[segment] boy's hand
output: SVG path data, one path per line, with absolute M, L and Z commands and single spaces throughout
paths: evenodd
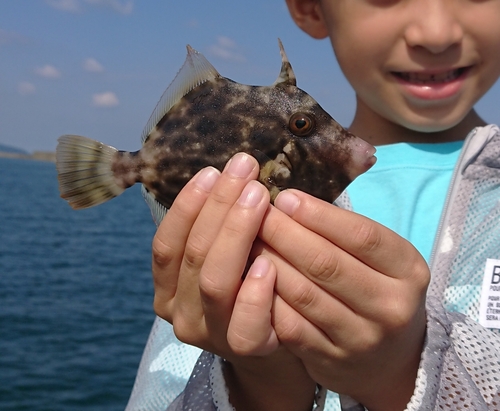
M 182 341 L 212 352 L 228 360 L 225 371 L 231 401 L 238 411 L 269 408 L 300 411 L 310 409 L 313 402 L 315 383 L 309 376 L 300 360 L 279 344 L 271 320 L 276 270 L 270 259 L 259 257 L 249 269 L 246 279 L 242 282 L 251 249 L 264 216 L 270 207 L 269 194 L 263 185 L 253 180 L 258 176 L 259 164 L 250 156 L 240 154 L 232 158 L 221 175 L 216 169 L 204 169 L 184 187 L 159 227 L 153 242 L 153 273 L 155 289 L 154 307 L 158 315 L 173 324 L 176 335 Z
M 259 234 L 264 243 L 255 253 L 269 255 L 277 269 L 276 291 L 280 298 L 275 299 L 274 327 L 280 341 L 303 361 L 313 379 L 327 388 L 350 396 L 364 404 L 370 411 L 383 410 L 403 410 L 412 395 L 426 328 L 425 295 L 430 276 L 427 264 L 411 244 L 388 229 L 368 219 L 294 190 L 288 190 L 277 197 L 274 208 L 266 215 Z M 283 210 L 289 217 L 275 208 Z

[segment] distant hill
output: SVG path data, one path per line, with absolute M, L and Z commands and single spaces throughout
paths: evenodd
M 53 152 L 37 151 L 30 153 L 24 150 L 14 147 L 6 145 L 0 143 L 0 158 L 9 158 L 30 160 L 47 161 L 51 162 L 55 162 L 55 153 Z
M 6 145 L 0 143 L 0 150 L 1 152 L 17 154 L 26 155 L 30 154 L 28 152 L 19 148 L 14 147 Z

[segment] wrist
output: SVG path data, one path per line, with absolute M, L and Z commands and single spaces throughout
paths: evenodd
M 224 361 L 223 366 L 223 371 L 229 394 L 229 401 L 236 411 L 264 410 L 273 409 L 273 411 L 311 411 L 314 405 L 317 385 L 309 376 L 300 360 L 292 356 L 284 350 L 268 357 L 249 357 L 232 362 Z

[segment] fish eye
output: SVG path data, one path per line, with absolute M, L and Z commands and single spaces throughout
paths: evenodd
M 309 135 L 313 131 L 315 124 L 314 118 L 308 114 L 299 112 L 294 114 L 290 117 L 289 124 L 289 128 L 292 133 L 297 136 L 302 137 Z

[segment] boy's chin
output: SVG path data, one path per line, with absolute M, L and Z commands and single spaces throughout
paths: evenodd
M 411 123 L 403 124 L 403 127 L 415 132 L 424 133 L 428 134 L 431 133 L 437 133 L 449 130 L 455 127 L 458 123 L 453 124 L 446 123 L 442 123 L 438 124 L 431 122 L 427 123 L 421 123 L 417 124 Z
M 462 125 L 465 127 L 473 128 L 474 124 L 470 119 L 470 114 L 473 113 L 472 108 L 468 113 L 455 115 L 450 115 L 414 116 L 413 118 L 401 120 L 400 125 L 415 132 L 426 133 L 438 133 L 458 128 Z

